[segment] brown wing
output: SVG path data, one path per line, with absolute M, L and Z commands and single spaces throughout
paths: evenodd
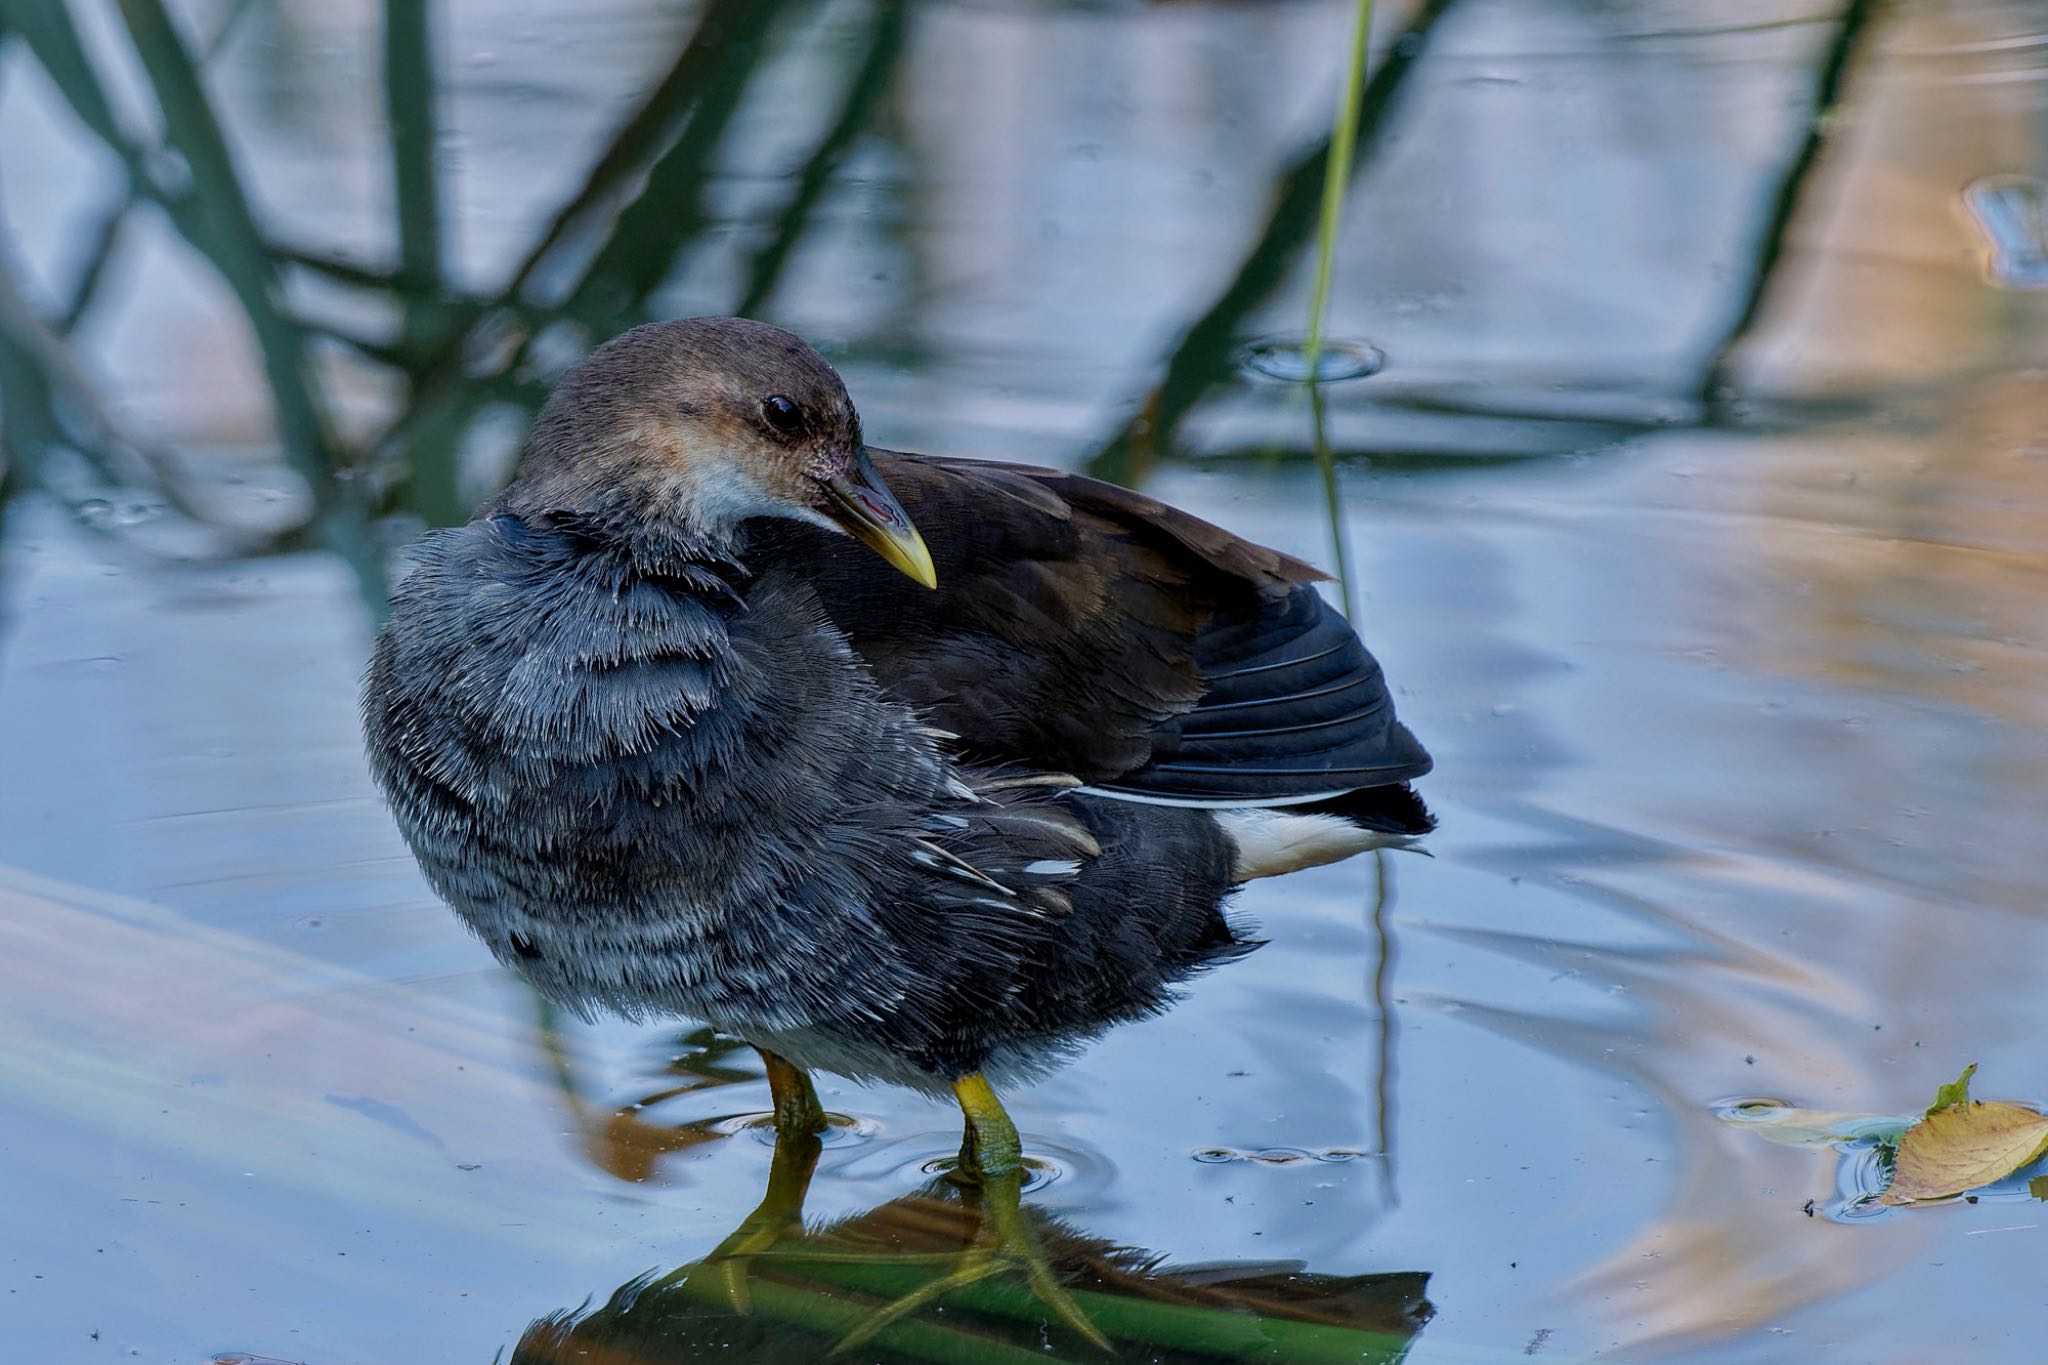
M 1341 617 L 1325 608 L 1311 584 L 1325 576 L 1311 566 L 1130 490 L 1061 471 L 870 450 L 877 468 L 922 531 L 938 568 L 939 588 L 925 591 L 846 538 L 800 526 L 777 529 L 775 553 L 799 556 L 831 615 L 890 690 L 924 708 L 975 759 L 1068 771 L 1099 787 L 1165 800 L 1233 802 L 1286 800 L 1404 781 L 1428 769 L 1428 756 L 1396 720 L 1380 669 Z

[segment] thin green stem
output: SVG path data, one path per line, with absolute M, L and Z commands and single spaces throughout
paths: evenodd
M 1325 406 L 1319 385 L 1311 381 L 1308 389 L 1312 416 L 1312 450 L 1321 478 L 1342 609 L 1347 620 L 1356 620 L 1355 601 L 1342 513 L 1342 504 L 1335 459 L 1327 438 Z
M 1327 158 L 1320 211 L 1315 275 L 1303 355 L 1305 373 L 1310 384 L 1317 382 L 1333 270 L 1335 243 L 1349 180 L 1358 131 L 1360 100 L 1364 85 L 1374 0 L 1359 0 L 1346 81 L 1333 130 L 1330 154 Z
M 1361 88 L 1356 103 L 1356 141 L 1347 163 L 1333 157 L 1332 137 L 1323 137 L 1278 168 L 1269 215 L 1229 281 L 1192 315 L 1162 357 L 1160 378 L 1133 415 L 1122 420 L 1084 461 L 1083 470 L 1094 477 L 1138 487 L 1158 460 L 1170 456 L 1181 423 L 1230 369 L 1230 357 L 1243 340 L 1243 322 L 1282 287 L 1317 226 L 1318 190 L 1333 160 L 1354 178 L 1381 145 L 1394 125 L 1409 81 L 1428 49 L 1429 36 L 1459 0 L 1419 0 L 1398 33 L 1386 44 L 1384 57 Z

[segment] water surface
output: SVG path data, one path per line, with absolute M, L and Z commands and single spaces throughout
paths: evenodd
M 2035 286 L 2048 138 L 2048 27 L 2024 0 L 1872 6 L 1446 0 L 1382 8 L 1379 68 L 1339 253 L 1333 331 L 1386 357 L 1378 375 L 1326 385 L 1319 432 L 1302 388 L 1240 366 L 1244 346 L 1300 331 L 1309 221 L 1350 6 L 1200 3 L 225 3 L 77 5 L 0 5 L 0 207 L 6 222 L 0 387 L 9 458 L 0 580 L 0 1314 L 9 1359 L 195 1361 L 232 1351 L 313 1365 L 508 1360 L 533 1322 L 700 1259 L 755 1205 L 770 1172 L 753 1057 L 697 1030 L 554 1021 L 432 900 L 366 779 L 352 702 L 392 547 L 493 488 L 544 385 L 592 341 L 647 317 L 743 310 L 802 331 L 840 366 L 878 444 L 1089 467 L 1326 565 L 1343 549 L 1355 614 L 1437 762 L 1429 852 L 1361 860 L 1248 890 L 1239 906 L 1271 944 L 1197 984 L 1173 1014 L 1117 1033 L 1011 1107 L 1048 1176 L 1029 1202 L 1075 1235 L 1193 1266 L 1377 1278 L 1349 1301 L 1421 1362 L 1501 1359 L 2032 1360 L 2047 1313 L 2048 1215 L 2022 1197 L 1846 1219 L 1831 1154 L 1764 1143 L 1716 1117 L 1731 1097 L 1908 1114 L 1971 1060 L 1981 1094 L 2047 1100 L 2048 932 L 2048 294 Z M 813 1222 L 896 1217 L 958 1141 L 956 1116 L 915 1096 L 824 1081 L 826 1104 L 855 1121 L 823 1149 L 808 1205 Z

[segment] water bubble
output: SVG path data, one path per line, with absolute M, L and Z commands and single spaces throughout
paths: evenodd
M 1200 1148 L 1192 1154 L 1194 1161 L 1206 1164 L 1241 1162 L 1280 1167 L 1298 1165 L 1310 1162 L 1341 1163 L 1362 1159 L 1369 1154 L 1354 1148 L 1308 1149 L 1283 1146 L 1254 1149 L 1237 1149 L 1226 1147 Z
M 104 528 L 114 520 L 114 507 L 109 501 L 99 498 L 89 498 L 76 503 L 72 509 L 73 516 L 80 524 L 93 529 Z
M 1262 1164 L 1278 1166 L 1298 1164 L 1312 1159 L 1307 1151 L 1301 1149 L 1284 1147 L 1276 1147 L 1257 1150 L 1248 1154 L 1248 1159 Z
M 1362 378 L 1379 372 L 1385 365 L 1385 354 L 1373 345 L 1358 341 L 1330 340 L 1325 342 L 1311 374 L 1304 345 L 1299 339 L 1268 338 L 1250 343 L 1237 352 L 1236 361 L 1241 369 L 1266 378 L 1298 383 L 1311 381 L 1326 383 Z

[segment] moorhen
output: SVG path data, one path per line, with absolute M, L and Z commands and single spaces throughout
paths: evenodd
M 514 481 L 468 524 L 426 536 L 376 645 L 362 697 L 371 766 L 427 879 L 497 956 L 550 998 L 585 1013 L 697 1017 L 763 1051 L 780 1125 L 813 1131 L 824 1122 L 805 1068 L 954 1094 L 968 1122 L 962 1160 L 1014 1190 L 995 1251 L 962 1268 L 951 1284 L 1020 1259 L 1063 1319 L 1100 1340 L 1019 1240 L 1013 1202 L 1019 1141 L 991 1086 L 1042 1075 L 1110 1026 L 1160 1011 L 1190 974 L 1247 950 L 1222 913 L 1236 885 L 1423 834 L 1433 821 L 1408 784 L 1431 760 L 1395 714 L 1379 665 L 1315 589 L 1316 569 L 1134 492 L 1060 471 L 870 449 L 840 377 L 798 337 L 747 319 L 702 318 L 643 325 L 597 348 L 563 377 L 536 420 Z

